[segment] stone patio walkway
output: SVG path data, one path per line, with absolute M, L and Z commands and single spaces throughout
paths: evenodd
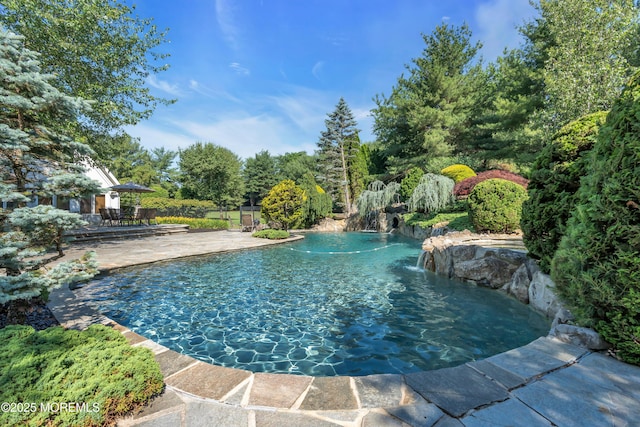
M 177 353 L 130 331 L 75 300 L 72 290 L 57 290 L 52 293 L 49 305 L 59 321 L 68 327 L 83 328 L 92 323 L 111 324 L 122 332 L 133 345 L 147 347 L 153 351 L 165 377 L 166 391 L 139 413 L 119 421 L 121 426 L 245 426 L 249 427 L 338 426 L 368 427 L 389 426 L 581 426 L 635 426 L 640 418 L 640 367 L 624 364 L 610 357 L 545 337 L 519 348 L 482 360 L 451 368 L 401 375 L 376 375 L 360 377 L 309 377 L 292 375 L 255 373 L 207 364 Z M 175 258 L 263 246 L 274 242 L 252 238 L 249 234 L 222 231 L 136 239 L 112 242 L 72 245 L 67 252 L 67 257 L 76 257 L 89 248 L 96 250 L 101 270 L 105 271 L 133 265 Z

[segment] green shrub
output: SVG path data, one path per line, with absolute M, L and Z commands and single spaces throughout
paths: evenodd
M 301 222 L 304 228 L 309 228 L 320 221 L 320 220 L 329 216 L 332 212 L 332 202 L 331 198 L 316 182 L 312 172 L 308 172 L 303 177 L 299 186 L 305 191 L 305 200 L 303 204 L 303 218 Z
M 93 325 L 83 332 L 56 327 L 37 332 L 29 326 L 7 326 L 0 331 L 0 401 L 12 403 L 35 403 L 38 410 L 25 412 L 0 412 L 0 425 L 57 426 L 91 426 L 112 425 L 116 419 L 144 404 L 163 391 L 163 376 L 152 352 L 148 349 L 131 347 L 121 333 L 101 325 Z M 40 411 L 40 404 L 58 404 L 65 402 L 85 403 L 90 411 Z
M 611 343 L 620 358 L 629 363 L 640 364 L 640 73 L 636 73 L 613 106 L 589 156 L 589 173 L 582 181 L 577 195 L 578 200 L 567 224 L 566 232 L 552 261 L 551 274 L 559 294 L 577 319 L 578 323 L 592 327 Z
M 287 179 L 282 181 L 271 189 L 268 194 L 262 201 L 261 213 L 267 221 L 273 224 L 277 228 L 281 228 L 287 230 L 290 228 L 294 228 L 302 222 L 304 214 L 303 206 L 306 199 L 305 193 L 303 189 L 295 184 L 295 182 Z
M 459 198 L 463 198 L 469 195 L 475 186 L 479 183 L 489 179 L 504 179 L 518 184 L 526 189 L 528 184 L 528 180 L 522 176 L 505 170 L 499 170 L 489 170 L 481 172 L 474 176 L 465 179 L 455 184 L 454 191 L 454 195 Z
M 523 201 L 527 199 L 527 192 L 521 185 L 502 179 L 498 179 L 494 178 L 481 182 L 475 186 L 467 200 L 470 218 L 476 230 L 480 232 L 513 232 L 518 229 L 520 222 Z
M 531 173 L 531 179 L 528 186 L 529 199 L 523 205 L 521 224 L 524 242 L 531 257 L 539 260 L 539 266 L 543 272 L 549 273 L 552 259 L 565 232 L 566 223 L 575 204 L 581 177 L 588 173 L 588 167 L 585 158 L 597 138 L 599 127 L 603 125 L 606 119 L 607 112 L 599 112 L 586 116 L 568 124 L 558 131 L 548 145 L 543 149 L 533 165 Z
M 270 239 L 274 240 L 285 239 L 290 237 L 290 233 L 285 230 L 266 229 L 264 230 L 257 231 L 252 234 L 252 237 Z
M 400 183 L 400 196 L 402 201 L 407 201 L 411 196 L 414 190 L 420 182 L 421 179 L 424 174 L 424 172 L 421 168 L 415 167 L 409 170 L 404 178 Z
M 158 224 L 184 224 L 189 225 L 189 229 L 205 229 L 224 230 L 229 229 L 229 221 L 226 220 L 214 219 L 194 218 L 182 217 L 156 217 Z
M 441 223 L 447 223 L 447 227 L 452 230 L 461 231 L 468 230 L 474 232 L 475 228 L 470 220 L 468 213 L 466 212 L 455 212 L 430 214 L 414 213 L 408 213 L 403 216 L 405 224 L 411 226 L 418 226 L 422 228 L 428 228 Z
M 452 179 L 457 183 L 467 178 L 471 177 L 476 176 L 476 173 L 469 167 L 465 165 L 459 164 L 455 164 L 445 168 L 440 171 L 441 174 L 448 177 Z
M 212 201 L 208 201 L 191 199 L 171 199 L 158 197 L 140 199 L 142 208 L 157 208 L 159 216 L 189 217 L 190 218 L 205 218 L 208 212 L 216 211 L 216 207 Z
M 420 182 L 416 187 L 407 203 L 409 212 L 418 212 L 429 213 L 436 212 L 452 204 L 454 200 L 453 193 L 453 189 L 455 184 L 453 180 L 442 175 L 428 173 L 422 176 Z

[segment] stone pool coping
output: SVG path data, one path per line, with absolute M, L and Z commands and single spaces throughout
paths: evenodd
M 76 299 L 71 290 L 60 289 L 53 291 L 48 305 L 63 326 L 81 330 L 94 323 L 111 325 L 122 333 L 132 345 L 149 348 L 153 352 L 165 378 L 166 391 L 140 412 L 120 421 L 119 425 L 190 425 L 194 422 L 215 425 L 279 426 L 296 425 L 388 426 L 504 425 L 517 419 L 522 425 L 594 425 L 613 421 L 631 424 L 640 417 L 640 368 L 624 364 L 606 356 L 547 337 L 540 338 L 525 346 L 481 360 L 450 368 L 402 375 L 391 374 L 356 377 L 310 377 L 298 375 L 257 373 L 208 364 L 170 350 L 119 325 Z M 99 268 L 104 272 L 136 264 L 262 246 L 275 242 L 262 242 L 236 232 L 162 237 L 90 245 L 96 248 L 98 256 L 111 255 Z

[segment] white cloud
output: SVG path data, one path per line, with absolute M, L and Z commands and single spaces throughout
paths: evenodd
M 240 63 L 236 62 L 232 62 L 234 63 L 229 64 L 229 68 L 230 68 L 235 71 L 236 74 L 246 76 L 250 75 L 250 70 L 247 68 L 243 67 Z
M 319 132 L 324 123 L 327 113 L 331 112 L 337 103 L 338 97 L 334 98 L 327 93 L 302 87 L 292 86 L 286 91 L 289 93 L 276 96 L 267 96 L 265 102 L 277 110 L 278 114 L 283 116 L 300 130 L 308 132 Z
M 183 133 L 189 135 L 193 141 L 210 142 L 226 147 L 243 158 L 251 157 L 260 151 L 267 149 L 270 153 L 275 155 L 307 149 L 313 149 L 312 144 L 308 143 L 298 144 L 299 140 L 294 144 L 289 143 L 294 136 L 279 118 L 267 115 L 249 116 L 242 116 L 241 112 L 220 119 L 212 123 L 206 123 L 190 121 L 177 121 L 172 124 Z
M 216 0 L 215 3 L 216 17 L 218 25 L 225 39 L 231 48 L 237 51 L 239 48 L 239 42 L 241 31 L 236 22 L 236 10 L 237 2 L 230 0 Z
M 311 70 L 312 74 L 316 79 L 321 80 L 320 75 L 325 64 L 325 62 L 323 61 L 319 61 L 315 63 Z
M 222 99 L 231 101 L 235 103 L 242 103 L 242 100 L 232 95 L 228 92 L 224 90 L 212 88 L 197 81 L 192 78 L 189 83 L 189 87 L 191 90 L 199 95 L 209 98 L 218 100 Z
M 521 38 L 516 27 L 522 25 L 527 19 L 535 14 L 535 10 L 531 6 L 528 0 L 491 0 L 479 5 L 475 12 L 475 16 L 478 26 L 478 30 L 475 35 L 483 44 L 482 54 L 485 60 L 492 61 L 502 54 L 505 47 L 512 48 L 517 47 L 520 43 Z
M 178 97 L 183 95 L 182 91 L 179 89 L 178 85 L 173 85 L 168 82 L 163 80 L 159 80 L 155 75 L 151 75 L 147 78 L 147 82 L 150 86 L 165 92 L 173 96 Z

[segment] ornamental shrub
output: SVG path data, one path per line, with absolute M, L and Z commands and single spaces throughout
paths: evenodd
M 252 237 L 260 238 L 264 238 L 268 239 L 275 240 L 285 239 L 290 237 L 290 233 L 288 231 L 282 230 L 268 229 L 260 230 L 253 233 Z
M 462 164 L 455 164 L 445 168 L 440 171 L 441 174 L 448 177 L 452 179 L 457 183 L 467 178 L 473 177 L 477 174 L 469 167 Z
M 262 201 L 261 213 L 269 223 L 270 223 L 276 228 L 280 228 L 287 230 L 300 224 L 303 219 L 304 213 L 303 205 L 306 199 L 305 193 L 303 189 L 295 184 L 295 182 L 287 179 L 282 181 L 271 189 L 266 197 Z
M 586 158 L 597 137 L 599 128 L 603 125 L 606 119 L 607 112 L 598 112 L 583 117 L 566 125 L 555 134 L 551 141 L 542 151 L 534 163 L 528 188 L 529 198 L 523 205 L 521 224 L 524 242 L 531 257 L 539 260 L 540 269 L 547 274 L 550 272 L 551 261 L 562 237 L 565 233 L 566 223 L 576 202 L 576 193 L 580 185 L 580 179 L 588 173 Z
M 400 184 L 396 182 L 392 182 L 385 184 L 381 181 L 375 180 L 368 187 L 368 189 L 362 192 L 356 201 L 359 216 L 363 217 L 371 212 L 380 211 L 393 204 L 397 199 L 400 188 Z
M 410 169 L 400 183 L 400 196 L 402 201 L 407 201 L 411 196 L 414 190 L 420 182 L 421 179 L 424 174 L 424 172 L 421 168 L 415 167 Z
M 510 181 L 520 185 L 526 189 L 529 181 L 520 175 L 500 169 L 495 169 L 478 173 L 477 175 L 463 180 L 457 183 L 454 188 L 454 195 L 457 197 L 465 197 L 469 195 L 477 184 L 486 180 L 497 178 Z
M 19 404 L 36 403 L 37 408 L 30 407 L 22 411 L 0 411 L 0 426 L 93 426 L 114 425 L 117 419 L 148 402 L 152 397 L 161 393 L 164 387 L 162 373 L 150 349 L 130 346 L 124 336 L 116 330 L 100 325 L 92 325 L 85 331 L 65 330 L 61 327 L 54 327 L 38 332 L 28 326 L 7 326 L 0 331 L 0 401 Z M 42 411 L 40 405 L 67 403 L 86 404 L 84 411 L 62 410 Z
M 636 73 L 613 106 L 587 159 L 589 174 L 582 180 L 577 195 L 578 199 L 567 224 L 566 232 L 552 260 L 551 275 L 557 287 L 557 291 L 580 324 L 592 327 L 614 346 L 614 350 L 621 359 L 629 363 L 640 364 L 640 73 Z
M 300 187 L 304 190 L 306 198 L 303 207 L 303 217 L 301 221 L 303 228 L 309 228 L 332 213 L 332 203 L 331 196 L 326 193 L 316 182 L 312 172 L 308 172 L 301 178 Z
M 519 228 L 522 209 L 522 204 L 527 197 L 527 192 L 522 186 L 507 180 L 494 178 L 486 180 L 476 185 L 467 199 L 470 218 L 475 228 L 478 232 L 514 232 Z
M 428 173 L 422 176 L 420 183 L 416 187 L 407 203 L 409 212 L 414 212 L 431 213 L 436 212 L 452 204 L 454 200 L 453 195 L 454 181 L 446 176 Z

